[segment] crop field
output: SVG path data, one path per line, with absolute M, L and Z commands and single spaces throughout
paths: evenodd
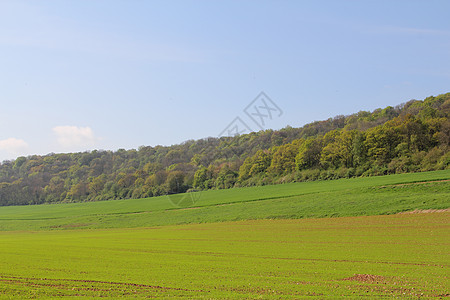
M 176 298 L 229 298 L 295 299 L 311 296 L 337 298 L 347 296 L 372 296 L 443 297 L 449 293 L 449 239 L 448 212 L 434 213 L 401 214 L 386 216 L 352 217 L 293 220 L 260 220 L 126 229 L 23 232 L 1 232 L 0 291 L 4 298 L 38 298 L 60 296 L 118 297 L 122 296 Z
M 190 205 L 185 205 L 186 195 L 129 200 L 0 208 L 0 299 L 55 298 L 130 298 L 252 299 L 353 298 L 394 297 L 417 298 L 442 298 L 450 296 L 449 274 L 450 270 L 450 211 L 450 170 L 433 172 L 303 183 L 204 192 L 196 196 Z

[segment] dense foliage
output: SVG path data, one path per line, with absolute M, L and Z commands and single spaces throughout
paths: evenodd
M 0 166 L 0 205 L 15 205 L 66 202 L 92 201 L 112 199 L 137 198 L 184 192 L 194 189 L 216 189 L 299 181 L 342 178 L 444 169 L 450 168 L 450 122 L 449 118 L 450 104 L 450 92 L 436 97 L 429 97 L 422 101 L 413 100 L 395 107 L 388 107 L 370 112 L 363 111 L 347 116 L 340 116 L 308 124 L 301 128 L 288 127 L 278 131 L 268 130 L 232 137 L 210 138 L 195 141 L 191 140 L 175 146 L 142 146 L 138 150 L 94 151 L 81 153 L 38 155 L 20 157 L 13 161 L 4 161 Z

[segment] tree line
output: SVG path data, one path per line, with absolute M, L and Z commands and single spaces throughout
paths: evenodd
M 363 111 L 347 116 L 337 116 L 324 121 L 313 122 L 300 128 L 287 127 L 280 130 L 268 130 L 232 137 L 210 138 L 188 141 L 174 146 L 143 146 L 138 149 L 111 151 L 96 150 L 82 153 L 55 154 L 20 157 L 12 161 L 5 161 L 0 164 L 0 205 L 20 205 L 65 202 L 75 202 L 148 197 L 199 190 L 261 185 L 314 180 L 323 180 L 443 169 L 450 168 L 450 123 L 449 119 L 450 92 L 421 101 L 413 100 L 395 107 L 388 107 L 371 112 Z

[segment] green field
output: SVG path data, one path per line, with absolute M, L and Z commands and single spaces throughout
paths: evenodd
M 10 299 L 33 298 L 66 298 L 109 297 L 234 299 L 238 298 L 285 299 L 311 298 L 372 297 L 442 298 L 450 295 L 448 275 L 450 271 L 449 242 L 450 230 L 449 211 L 396 214 L 405 211 L 435 209 L 447 210 L 450 206 L 450 170 L 432 172 L 302 183 L 204 192 L 195 195 L 195 203 L 189 207 L 184 203 L 181 208 L 173 204 L 186 195 L 144 199 L 0 208 L 0 298 Z

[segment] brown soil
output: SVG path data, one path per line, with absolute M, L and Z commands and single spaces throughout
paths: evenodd
M 4 282 L 17 283 L 28 285 L 50 286 L 55 287 L 63 287 L 65 282 L 91 283 L 96 284 L 104 284 L 108 285 L 125 286 L 141 287 L 153 289 L 164 290 L 172 290 L 187 291 L 191 291 L 191 290 L 180 288 L 150 285 L 133 283 L 104 281 L 94 280 L 68 279 L 63 278 L 59 279 L 39 278 L 34 278 L 11 276 L 6 276 L 0 275 L 0 281 Z
M 357 274 L 353 276 L 348 278 L 344 278 L 343 280 L 355 281 L 372 283 L 376 283 L 385 282 L 385 278 L 383 276 L 367 274 Z
M 446 208 L 448 209 L 435 209 L 417 210 L 401 212 L 398 214 L 408 214 L 425 213 L 437 213 L 450 212 L 450 208 Z

